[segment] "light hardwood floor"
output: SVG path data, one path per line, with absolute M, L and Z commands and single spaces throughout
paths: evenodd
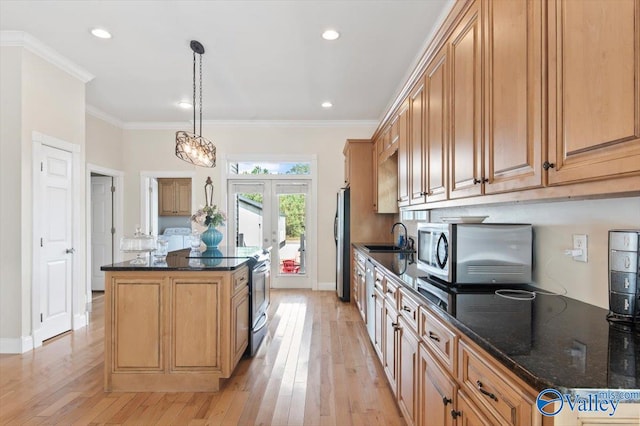
M 103 393 L 104 307 L 103 296 L 94 297 L 90 326 L 52 339 L 36 350 L 20 355 L 0 355 L 0 424 L 137 424 L 218 425 L 405 425 L 357 311 L 352 305 L 338 301 L 334 292 L 273 290 L 271 296 L 269 333 L 255 357 L 240 362 L 231 378 L 225 382 L 218 393 Z

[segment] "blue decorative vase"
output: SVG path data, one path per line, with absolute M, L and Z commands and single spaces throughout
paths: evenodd
M 203 233 L 201 235 L 201 239 L 203 243 L 207 246 L 207 251 L 217 249 L 219 245 L 223 238 L 223 234 L 214 227 L 210 225 L 208 229 Z

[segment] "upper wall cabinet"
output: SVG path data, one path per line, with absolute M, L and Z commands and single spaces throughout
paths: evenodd
M 398 152 L 397 156 L 398 166 L 398 204 L 400 207 L 409 205 L 410 193 L 409 180 L 411 175 L 410 172 L 409 137 L 409 129 L 411 125 L 411 120 L 409 110 L 409 102 L 405 101 L 403 108 L 405 117 L 405 125 L 404 129 L 399 136 L 398 143 Z
M 483 191 L 487 194 L 542 186 L 542 174 L 543 100 L 543 50 L 542 36 L 545 1 L 511 0 L 507 1 L 483 1 L 485 46 L 484 77 L 484 127 L 485 131 L 484 148 L 484 170 L 481 178 L 485 183 Z
M 451 93 L 451 141 L 449 155 L 450 198 L 458 198 L 481 194 L 482 182 L 484 178 L 482 172 L 481 95 L 481 66 L 482 62 L 480 0 L 473 3 L 455 29 L 450 39 Z
M 159 216 L 191 216 L 191 178 L 158 178 L 159 206 Z
M 425 175 L 427 171 L 426 160 L 426 150 L 424 146 L 424 110 L 425 99 L 424 80 L 420 79 L 409 96 L 409 128 L 407 149 L 409 154 L 409 197 L 410 204 L 417 204 L 424 203 L 426 199 L 426 180 Z
M 550 0 L 548 8 L 549 113 L 548 178 L 550 185 L 636 173 L 640 170 L 640 0 L 596 0 L 584 1 Z

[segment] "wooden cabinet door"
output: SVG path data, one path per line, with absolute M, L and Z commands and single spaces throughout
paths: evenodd
M 425 102 L 424 79 L 421 79 L 413 90 L 409 96 L 410 125 L 408 146 L 410 154 L 409 186 L 410 204 L 420 204 L 426 201 L 425 177 L 426 169 L 426 150 L 424 146 L 424 106 Z
M 383 362 L 384 334 L 384 320 L 385 316 L 384 303 L 384 296 L 382 292 L 377 288 L 374 291 L 375 302 L 374 323 L 374 348 L 381 362 Z
M 451 141 L 449 155 L 450 198 L 458 198 L 481 194 L 482 170 L 481 100 L 481 26 L 479 1 L 475 1 L 467 11 L 450 38 L 450 50 L 451 82 L 450 87 L 451 111 L 450 115 L 451 125 Z
M 419 348 L 419 363 L 418 376 L 419 386 L 418 415 L 418 423 L 422 426 L 451 426 L 453 423 L 453 418 L 451 412 L 456 405 L 456 392 L 457 386 L 455 382 L 447 373 L 442 370 L 437 362 L 433 359 L 424 345 L 420 343 Z
M 110 318 L 112 323 L 108 326 L 112 331 L 111 339 L 104 344 L 111 346 L 105 349 L 111 353 L 111 372 L 157 372 L 165 370 L 165 361 L 163 355 L 165 341 L 163 331 L 166 319 L 165 299 L 162 287 L 162 279 L 118 279 L 106 284 L 111 286 L 112 298 Z
M 396 309 L 387 301 L 385 301 L 384 314 L 384 326 L 383 367 L 391 388 L 394 394 L 397 395 L 397 363 L 399 360 L 397 356 L 398 338 L 398 323 L 397 325 L 398 317 Z
M 548 18 L 549 96 L 549 163 L 553 164 L 548 173 L 548 183 L 555 184 L 633 174 L 640 172 L 640 0 L 602 0 L 580 1 L 554 0 L 549 2 Z
M 231 345 L 233 349 L 232 363 L 231 370 L 233 370 L 242 356 L 248 345 L 249 333 L 249 289 L 247 285 L 246 287 L 233 297 L 231 303 L 231 330 L 232 332 Z
M 355 269 L 355 274 L 354 278 L 356 281 L 356 285 L 354 289 L 354 297 L 356 301 L 356 305 L 358 309 L 363 320 L 366 324 L 366 301 L 364 296 L 366 291 L 365 284 L 365 273 L 364 269 L 357 265 Z
M 398 164 L 398 205 L 400 207 L 409 205 L 410 195 L 409 190 L 410 168 L 409 135 L 409 127 L 411 124 L 411 113 L 409 103 L 406 102 L 405 124 L 399 129 L 398 150 L 397 158 Z
M 542 173 L 543 115 L 545 111 L 543 100 L 543 78 L 545 74 L 543 59 L 543 20 L 546 1 L 511 0 L 483 2 L 483 20 L 485 24 L 485 77 L 484 84 L 485 102 L 484 119 L 485 139 L 484 190 L 485 194 L 517 190 L 542 186 Z
M 192 208 L 191 207 L 191 179 L 187 178 L 183 179 L 175 179 L 175 203 L 176 215 L 181 216 L 190 216 Z
M 465 392 L 458 391 L 457 400 L 457 405 L 456 410 L 454 410 L 452 414 L 456 417 L 456 424 L 459 426 L 492 426 L 499 423 L 489 415 L 481 411 L 464 393 Z
M 377 142 L 372 145 L 372 198 L 373 202 L 372 207 L 374 212 L 378 212 L 378 164 L 379 158 L 377 154 L 378 146 Z
M 172 280 L 170 288 L 172 305 L 170 312 L 169 326 L 171 363 L 172 370 L 217 370 L 221 368 L 220 340 L 221 340 L 220 306 L 222 279 L 191 279 L 182 278 Z
M 170 216 L 175 215 L 175 200 L 174 179 L 158 179 L 159 205 L 159 216 Z
M 447 200 L 448 196 L 448 141 L 449 137 L 448 120 L 448 68 L 447 64 L 448 58 L 448 48 L 446 44 L 433 59 L 426 71 L 425 80 L 426 93 L 425 100 L 425 142 L 423 146 L 426 151 L 424 157 L 427 165 L 424 171 L 426 175 L 424 180 L 427 190 L 427 202 Z
M 409 426 L 415 424 L 416 406 L 417 398 L 418 394 L 417 389 L 417 383 L 415 374 L 418 370 L 418 338 L 411 330 L 408 323 L 401 316 L 398 320 L 400 329 L 399 333 L 398 364 L 398 369 L 397 400 L 406 422 Z

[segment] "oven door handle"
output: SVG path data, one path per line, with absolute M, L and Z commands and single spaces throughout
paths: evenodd
M 262 273 L 268 271 L 270 267 L 271 266 L 265 263 L 263 264 L 257 268 L 256 267 L 253 271 L 253 273 Z
M 264 313 L 263 313 L 259 321 L 257 322 L 252 331 L 255 333 L 259 331 L 267 325 L 268 321 L 268 316 L 266 312 Z

